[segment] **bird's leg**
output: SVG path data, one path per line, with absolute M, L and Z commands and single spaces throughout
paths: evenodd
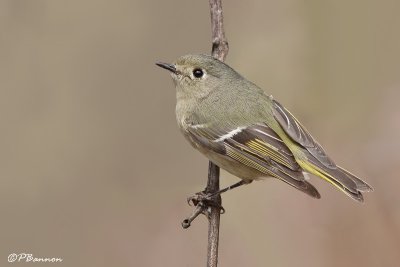
M 208 217 L 210 214 L 210 207 L 215 207 L 219 208 L 222 215 L 226 210 L 220 205 L 218 201 L 215 201 L 215 197 L 216 197 L 225 192 L 243 185 L 248 184 L 252 182 L 252 180 L 242 180 L 232 185 L 213 193 L 209 193 L 206 189 L 202 191 L 197 193 L 193 196 L 187 199 L 189 205 L 193 204 L 196 207 L 192 214 L 182 222 L 182 227 L 186 229 L 186 228 L 190 227 L 191 223 L 198 215 L 203 214 Z
M 212 198 L 221 194 L 228 191 L 243 185 L 248 184 L 252 182 L 252 180 L 242 180 L 232 185 L 213 193 L 208 193 L 207 190 L 204 190 L 195 194 L 195 195 L 188 198 L 187 200 L 190 206 L 192 203 L 195 207 L 200 202 L 209 202 L 205 204 L 207 204 L 211 203 L 210 201 Z M 220 209 L 221 207 L 223 211 L 223 209 L 221 206 Z
M 252 180 L 242 180 L 232 185 L 222 189 L 214 193 L 206 195 L 206 198 L 211 198 L 215 196 L 219 195 L 223 193 L 238 187 L 244 185 L 248 184 L 252 182 Z

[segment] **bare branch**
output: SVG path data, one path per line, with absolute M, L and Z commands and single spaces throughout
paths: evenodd
M 224 62 L 227 55 L 229 48 L 227 40 L 225 36 L 223 24 L 222 0 L 209 0 L 211 17 L 212 39 L 212 56 Z M 210 207 L 209 218 L 208 240 L 207 267 L 216 267 L 218 263 L 218 251 L 219 237 L 220 215 L 221 209 L 217 206 L 221 207 L 222 200 L 220 195 L 218 195 L 211 200 L 216 202 L 216 206 Z M 210 161 L 209 163 L 208 176 L 208 180 L 206 192 L 214 193 L 219 191 L 219 173 L 220 175 L 219 167 Z
M 209 224 L 208 231 L 208 237 L 207 260 L 207 267 L 216 267 L 218 262 L 218 256 L 219 234 L 220 220 L 220 216 L 221 208 L 214 206 L 213 208 L 211 205 L 208 215 Z M 210 161 L 209 163 L 208 176 L 208 182 L 206 192 L 214 193 L 219 191 L 219 177 L 220 171 L 219 167 Z M 222 202 L 221 197 L 219 194 L 217 196 L 213 197 L 212 201 L 216 201 L 215 202 L 217 206 L 221 206 Z
M 220 214 L 224 212 L 224 210 L 221 204 L 222 202 L 219 192 L 219 179 L 220 171 L 219 167 L 210 161 L 209 163 L 207 187 L 203 192 L 199 192 L 193 197 L 188 198 L 188 204 L 194 204 L 196 207 L 192 214 L 182 222 L 182 227 L 186 229 L 190 226 L 193 220 L 198 217 L 199 214 L 205 214 L 209 220 L 208 237 L 207 267 L 217 267 L 218 259 L 219 230 L 220 222 Z M 225 36 L 223 25 L 222 0 L 209 0 L 211 17 L 212 39 L 212 56 L 220 61 L 224 61 L 229 49 L 227 40 Z M 206 200 L 201 198 L 202 194 L 204 196 L 212 196 Z
M 196 206 L 196 208 L 195 209 L 189 217 L 184 220 L 183 219 L 182 226 L 185 230 L 186 229 L 190 227 L 191 223 L 195 218 L 202 213 L 204 208 L 201 202 Z
M 209 0 L 210 6 L 211 19 L 212 37 L 212 56 L 222 61 L 224 61 L 226 57 L 229 50 L 227 39 L 226 39 L 223 25 L 223 21 L 222 4 L 221 0 Z

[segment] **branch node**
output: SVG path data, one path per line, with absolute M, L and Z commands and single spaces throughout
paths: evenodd
M 203 213 L 205 207 L 200 203 L 198 203 L 198 204 L 189 217 L 183 220 L 181 224 L 184 229 L 190 228 L 191 224 L 196 217 L 198 217 L 199 214 Z

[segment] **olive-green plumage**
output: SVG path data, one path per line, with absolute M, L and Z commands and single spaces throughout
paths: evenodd
M 355 200 L 362 202 L 363 198 L 361 192 L 373 191 L 370 186 L 354 175 L 338 166 L 329 158 L 324 150 L 290 112 L 256 85 L 244 78 L 229 66 L 207 55 L 187 55 L 180 57 L 174 64 L 156 63 L 161 67 L 169 70 L 176 86 L 177 103 L 176 108 L 176 115 L 178 124 L 182 132 L 192 145 L 220 167 L 244 180 L 249 181 L 265 177 L 275 177 L 316 198 L 320 198 L 318 191 L 304 179 L 304 173 L 311 173 L 324 179 Z

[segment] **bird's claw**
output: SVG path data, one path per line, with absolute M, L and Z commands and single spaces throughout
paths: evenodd
M 188 197 L 187 200 L 189 206 L 198 206 L 199 203 L 205 203 L 207 201 L 211 201 L 211 197 L 210 199 L 209 194 L 207 194 L 203 191 L 195 193 L 195 195 Z
M 194 206 L 195 208 L 190 216 L 183 221 L 182 223 L 182 227 L 186 229 L 186 228 L 190 227 L 191 223 L 199 214 L 203 214 L 210 218 L 211 210 L 211 208 L 217 208 L 219 209 L 221 214 L 225 214 L 225 210 L 220 203 L 219 195 L 216 196 L 212 194 L 205 191 L 200 191 L 202 192 L 199 192 L 194 195 L 187 198 L 187 202 L 190 206 Z
M 203 207 L 203 213 L 205 214 L 208 209 L 208 207 L 213 207 L 218 208 L 221 210 L 221 214 L 225 214 L 225 209 L 218 202 L 214 197 L 213 199 L 213 195 L 204 191 L 200 191 L 202 192 L 199 192 L 194 195 L 187 198 L 187 201 L 190 206 L 195 206 L 195 207 L 199 206 L 199 205 Z

